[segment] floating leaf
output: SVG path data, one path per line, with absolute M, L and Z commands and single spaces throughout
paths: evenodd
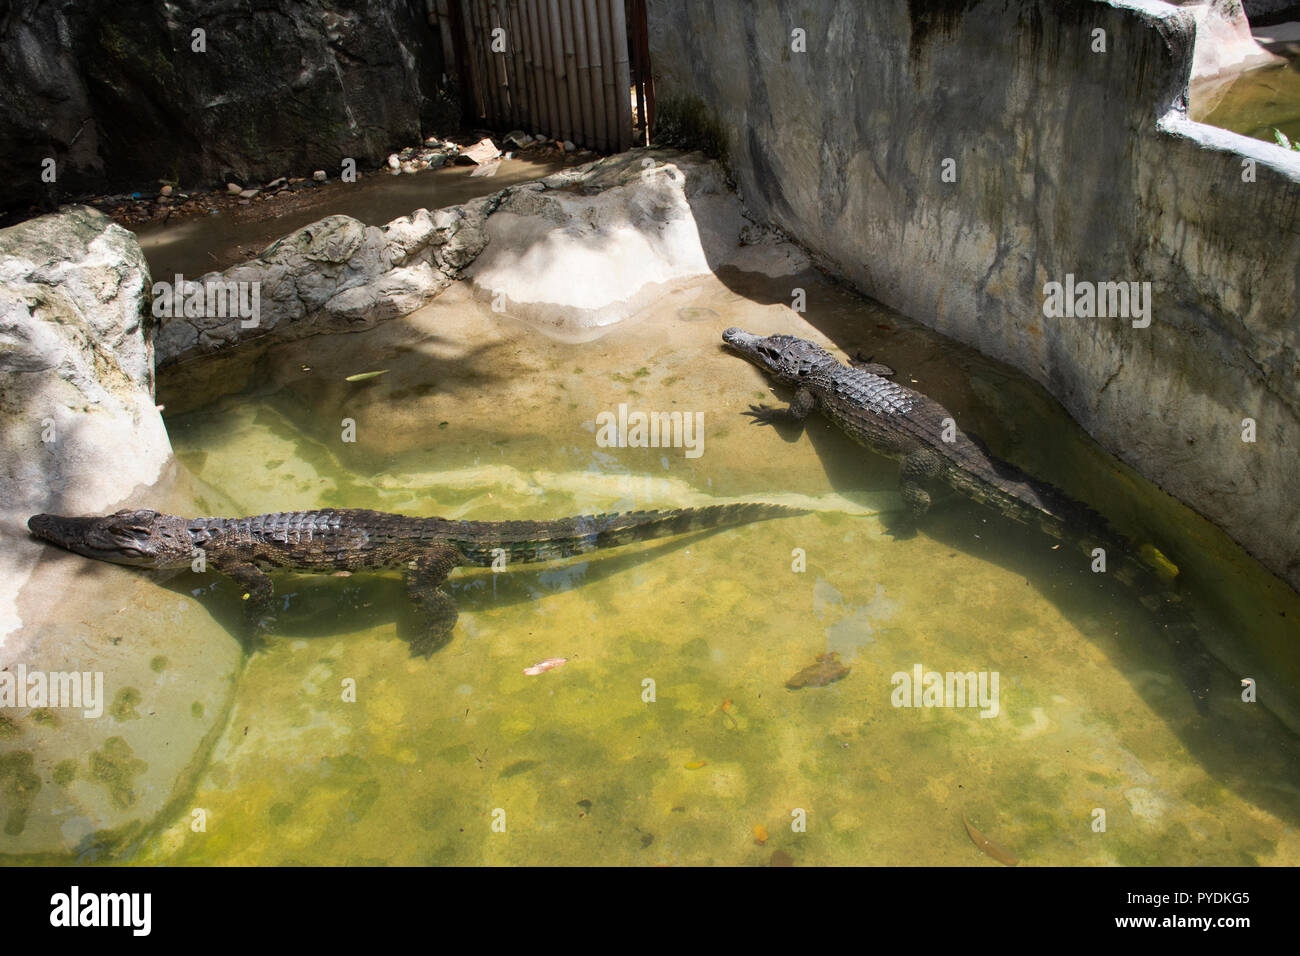
M 1178 566 L 1168 559 L 1158 548 L 1148 543 L 1141 546 L 1139 550 L 1140 555 L 1147 564 L 1151 566 L 1165 583 L 1171 583 L 1178 577 L 1180 572 Z
M 691 770 L 699 769 L 707 765 L 707 761 L 698 760 L 688 762 L 684 765 L 686 769 Z
M 344 381 L 351 382 L 358 382 L 372 379 L 387 373 L 387 369 L 355 374 L 347 377 Z
M 981 851 L 995 860 L 1008 866 L 1016 866 L 1018 862 L 1017 858 L 1005 849 L 990 840 L 979 831 L 975 829 L 963 814 L 962 820 L 970 838 Z

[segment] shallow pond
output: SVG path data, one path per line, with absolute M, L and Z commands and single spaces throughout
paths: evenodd
M 1292 58 L 1284 64 L 1247 71 L 1226 81 L 1216 80 L 1192 86 L 1188 113 L 1192 119 L 1269 142 L 1275 142 L 1273 130 L 1278 129 L 1293 141 L 1300 141 L 1300 59 Z
M 807 274 L 794 281 L 727 272 L 680 286 L 644 312 L 590 343 L 561 343 L 492 311 L 457 284 L 424 310 L 366 332 L 237 351 L 160 377 L 159 392 L 179 461 L 247 513 L 343 506 L 490 520 L 694 505 L 740 498 L 800 505 L 812 513 L 504 571 L 459 569 L 449 583 L 461 613 L 452 641 L 430 659 L 414 658 L 399 635 L 410 610 L 398 575 L 280 578 L 280 629 L 247 658 L 230 718 L 190 797 L 134 857 L 138 863 L 289 864 L 736 864 L 1001 865 L 975 847 L 962 818 L 1026 865 L 1300 864 L 1300 763 L 1296 736 L 1263 706 L 1241 703 L 1235 689 L 1244 665 L 1269 659 L 1281 615 L 1300 613 L 1294 593 L 1257 568 L 1216 531 L 1103 453 L 1035 385 L 887 310 Z M 719 347 L 727 326 L 807 335 L 894 365 L 902 380 L 940 400 L 1000 454 L 1100 507 L 1136 540 L 1155 541 L 1181 566 L 1209 644 L 1235 667 L 1219 669 L 1210 718 L 1199 718 L 1147 611 L 1130 595 L 1047 538 L 958 499 L 941 503 L 914 538 L 886 534 L 888 514 L 899 506 L 896 465 L 874 458 L 815 415 L 801 437 L 751 425 L 741 412 L 774 394 L 756 368 Z M 704 448 L 697 458 L 678 448 L 599 448 L 595 417 L 622 404 L 646 411 L 703 412 Z M 893 706 L 893 676 L 923 671 L 998 674 L 998 709 Z M 206 577 L 170 583 L 235 629 L 241 598 L 232 585 Z M 786 681 L 832 651 L 849 671 L 834 682 L 789 689 Z M 792 284 L 808 290 L 807 315 L 786 308 Z M 568 663 L 535 676 L 523 671 L 551 657 Z M 206 831 L 192 830 L 193 808 L 206 810 Z

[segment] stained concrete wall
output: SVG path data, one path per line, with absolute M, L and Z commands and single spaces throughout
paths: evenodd
M 830 270 L 871 296 L 1026 373 L 1044 385 L 1102 445 L 1221 527 L 1269 568 L 1300 590 L 1300 386 L 1300 154 L 1191 122 L 1184 115 L 1196 20 L 1185 8 L 1146 0 L 876 0 L 865 4 L 828 0 L 715 1 L 649 0 L 651 45 L 659 103 L 687 102 L 727 143 L 728 161 L 751 213 L 799 239 Z M 1151 326 L 1136 329 L 1127 318 L 1051 318 L 1044 315 L 1044 284 L 1067 278 L 1152 283 Z M 1259 440 L 1244 444 L 1242 420 L 1256 419 Z M 805 31 L 806 53 L 791 49 L 795 28 Z M 955 183 L 942 176 L 947 159 L 955 160 Z M 1105 52 L 1094 50 L 1098 30 L 1104 31 Z

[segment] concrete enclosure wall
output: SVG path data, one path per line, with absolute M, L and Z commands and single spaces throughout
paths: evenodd
M 1300 154 L 1187 121 L 1185 103 L 1196 21 L 1186 9 L 1148 0 L 874 0 L 869 4 L 828 0 L 715 1 L 649 0 L 652 55 L 660 104 L 684 103 L 727 143 L 728 161 L 751 214 L 785 230 L 857 289 L 1028 374 L 1046 387 L 1106 448 L 1227 531 L 1265 565 L 1300 590 L 1300 387 Z M 1045 316 L 1046 285 L 1074 281 L 1151 283 L 1151 322 L 1143 329 L 1127 318 Z M 1243 418 L 1256 421 L 1257 442 L 1243 442 Z

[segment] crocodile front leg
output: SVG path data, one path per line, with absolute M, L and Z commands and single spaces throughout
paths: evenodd
M 797 424 L 801 426 L 815 406 L 815 397 L 809 389 L 799 388 L 786 408 L 775 408 L 764 405 L 751 405 L 748 411 L 743 413 L 752 417 L 755 425 L 788 424 Z
M 440 586 L 455 567 L 465 562 L 464 554 L 450 545 L 435 545 L 425 550 L 408 564 L 406 581 L 407 589 L 420 617 L 420 630 L 408 639 L 411 645 L 411 656 L 429 657 L 449 641 L 459 614 L 453 599 Z
M 273 585 L 271 579 L 252 562 L 217 557 L 207 559 L 213 569 L 231 578 L 244 593 L 245 639 L 256 646 L 260 633 L 274 629 L 275 617 L 273 602 Z
M 874 356 L 863 358 L 860 351 L 848 362 L 853 368 L 886 378 L 893 378 L 897 372 L 891 367 L 883 364 L 874 362 Z
M 906 515 L 890 527 L 889 532 L 896 537 L 909 537 L 915 534 L 920 520 L 930 509 L 932 498 L 925 486 L 938 475 L 941 468 L 941 461 L 938 455 L 929 448 L 919 447 L 906 454 L 900 463 L 900 492 L 907 509 Z

